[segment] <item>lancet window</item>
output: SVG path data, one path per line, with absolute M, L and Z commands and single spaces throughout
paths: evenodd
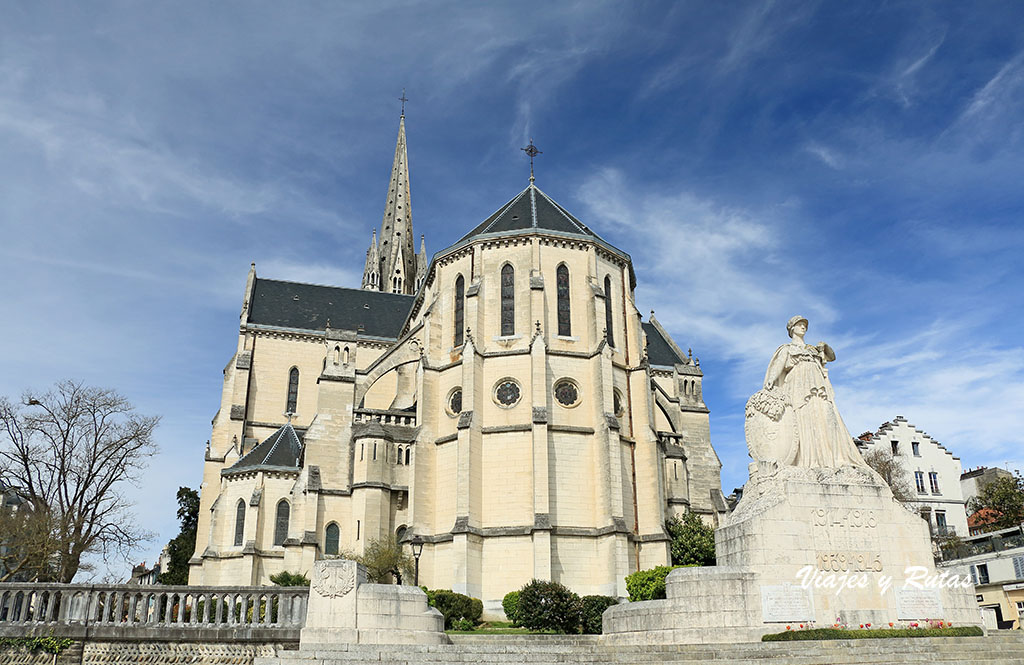
M 246 509 L 244 500 L 239 499 L 236 506 L 236 515 L 234 539 L 234 546 L 241 546 L 243 543 L 244 532 L 245 512 Z
M 286 412 L 292 414 L 297 413 L 297 401 L 299 378 L 299 371 L 296 367 L 292 367 L 289 373 L 288 395 L 287 397 Z
M 290 507 L 287 501 L 283 499 L 277 504 L 274 537 L 273 544 L 276 546 L 283 545 L 287 537 L 289 525 Z
M 565 264 L 560 264 L 556 270 L 557 318 L 559 336 L 571 336 L 571 320 L 569 282 L 569 272 Z
M 464 340 L 464 312 L 465 298 L 464 279 L 462 275 L 459 275 L 455 282 L 454 325 L 453 346 L 457 347 L 462 345 Z
M 501 336 L 510 336 L 515 334 L 514 274 L 514 268 L 509 264 L 505 264 L 501 270 Z
M 612 312 L 612 302 L 611 281 L 609 276 L 606 276 L 604 280 L 605 306 L 605 314 L 606 340 L 609 346 L 614 347 L 613 323 Z

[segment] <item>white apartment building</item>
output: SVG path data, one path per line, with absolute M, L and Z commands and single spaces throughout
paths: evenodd
M 856 442 L 863 455 L 877 447 L 898 457 L 906 471 L 911 488 L 916 491 L 916 506 L 923 518 L 929 522 L 933 535 L 955 534 L 961 536 L 968 536 L 967 516 L 960 481 L 962 470 L 961 460 L 922 430 L 917 428 L 902 416 L 897 416 L 893 421 L 884 423 L 874 434 L 861 436 Z

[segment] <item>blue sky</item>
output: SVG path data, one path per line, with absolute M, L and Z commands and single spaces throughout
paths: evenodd
M 137 493 L 140 514 L 158 539 L 136 559 L 150 558 L 176 531 L 174 492 L 179 485 L 198 486 L 211 419 L 219 404 L 222 368 L 233 353 L 245 276 L 251 260 L 262 277 L 358 286 L 370 232 L 380 225 L 403 86 L 408 94 L 407 121 L 414 224 L 432 254 L 453 242 L 526 185 L 528 165 L 520 149 L 532 136 L 540 148 L 538 185 L 635 260 L 639 310 L 654 310 L 682 347 L 692 347 L 705 368 L 705 394 L 726 493 L 747 479 L 742 409 L 794 312 L 812 319 L 808 340 L 827 340 L 840 356 L 831 371 L 839 406 L 853 435 L 901 414 L 958 454 L 965 465 L 1024 465 L 1023 269 L 1024 7 L 1013 2 L 767 3 L 586 2 L 162 3 L 5 3 L 0 30 L 0 254 L 3 264 L 0 393 L 12 396 L 71 377 L 120 390 L 145 412 L 164 416 L 157 435 L 162 450 Z

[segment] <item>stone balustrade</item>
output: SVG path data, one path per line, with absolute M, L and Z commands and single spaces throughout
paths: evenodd
M 385 425 L 396 425 L 416 427 L 416 415 L 414 411 L 399 411 L 368 409 L 354 409 L 354 422 L 361 423 L 375 421 Z
M 208 641 L 297 642 L 305 618 L 309 591 L 307 587 L 218 587 L 143 585 L 95 585 L 28 583 L 0 583 L 0 637 L 32 635 L 51 635 L 81 639 L 127 638 Z

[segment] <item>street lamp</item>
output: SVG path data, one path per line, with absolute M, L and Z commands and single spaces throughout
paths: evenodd
M 419 570 L 419 562 L 425 542 L 418 534 L 411 539 L 410 543 L 415 561 L 414 586 L 419 586 L 418 578 Z

